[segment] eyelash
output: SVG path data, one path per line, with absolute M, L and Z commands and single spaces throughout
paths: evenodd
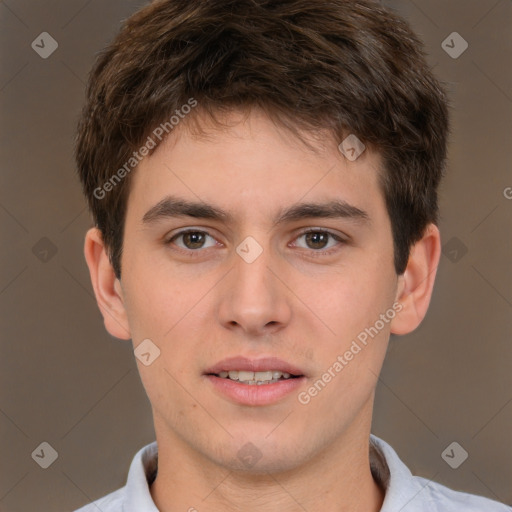
M 347 243 L 347 240 L 325 229 L 313 228 L 309 228 L 299 233 L 294 240 L 294 241 L 310 233 L 322 234 L 326 234 L 339 243 L 337 246 L 324 251 L 325 250 L 306 249 L 300 248 L 309 251 L 311 256 L 317 257 L 330 255 L 338 250 L 340 245 Z M 172 245 L 175 240 L 189 233 L 198 233 L 206 235 L 212 238 L 215 238 L 206 231 L 195 229 L 186 229 L 175 234 L 169 239 L 165 241 L 165 245 Z M 180 247 L 177 247 L 172 249 L 187 254 L 188 256 L 195 257 L 201 256 L 201 253 L 208 249 L 184 249 Z
M 326 256 L 330 255 L 340 250 L 340 246 L 345 244 L 348 241 L 337 235 L 333 233 L 328 230 L 316 228 L 309 228 L 301 232 L 300 232 L 294 240 L 296 240 L 301 237 L 310 233 L 323 234 L 329 235 L 330 238 L 334 240 L 339 243 L 335 246 L 327 250 L 304 249 L 304 250 L 311 251 L 310 255 L 315 257 Z

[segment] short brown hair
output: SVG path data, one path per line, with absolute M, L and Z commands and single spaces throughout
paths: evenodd
M 339 141 L 350 132 L 379 152 L 384 166 L 379 177 L 392 227 L 395 269 L 398 275 L 405 271 L 411 246 L 422 237 L 428 222 L 438 223 L 437 189 L 445 167 L 448 111 L 445 93 L 426 63 L 422 44 L 402 18 L 374 0 L 156 0 L 127 19 L 114 40 L 97 58 L 89 77 L 85 103 L 78 127 L 75 154 L 79 174 L 95 223 L 102 233 L 116 276 L 120 277 L 124 225 L 131 173 L 123 171 L 122 178 L 113 183 L 114 176 L 143 144 L 154 130 L 193 98 L 200 105 L 194 112 L 208 112 L 214 119 L 215 113 L 231 109 L 261 108 L 273 119 L 290 129 L 329 130 Z M 101 187 L 110 180 L 108 192 Z

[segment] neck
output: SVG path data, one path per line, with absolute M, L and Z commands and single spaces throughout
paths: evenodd
M 337 441 L 299 467 L 283 472 L 252 473 L 235 471 L 214 463 L 182 441 L 166 432 L 167 436 L 158 436 L 162 426 L 155 421 L 159 449 L 158 474 L 151 488 L 153 501 L 161 512 L 170 512 L 175 510 L 209 512 L 233 512 L 241 510 L 245 512 L 255 512 L 263 509 L 269 512 L 301 512 L 305 510 L 326 510 L 340 512 L 380 512 L 385 493 L 374 480 L 370 470 L 369 453 L 369 442 L 371 414 L 369 419 L 364 417 L 363 424 L 357 423 Z

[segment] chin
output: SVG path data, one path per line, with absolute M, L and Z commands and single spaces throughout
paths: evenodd
M 305 463 L 307 458 L 304 453 L 303 439 L 294 439 L 284 431 L 280 435 L 268 434 L 273 429 L 267 429 L 264 433 L 253 430 L 247 431 L 242 435 L 236 435 L 221 449 L 222 453 L 217 452 L 213 459 L 215 463 L 222 466 L 231 471 L 254 475 L 263 475 L 269 473 L 280 473 L 290 471 Z

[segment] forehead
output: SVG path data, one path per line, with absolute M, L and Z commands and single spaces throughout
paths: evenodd
M 191 125 L 185 122 L 165 139 L 152 155 L 143 159 L 132 178 L 129 204 L 134 202 L 137 209 L 156 204 L 169 194 L 215 205 L 236 215 L 264 208 L 260 213 L 275 213 L 287 206 L 302 201 L 312 202 L 340 199 L 361 209 L 370 212 L 383 206 L 383 199 L 378 182 L 380 163 L 379 155 L 367 148 L 355 146 L 351 138 L 339 148 L 342 141 L 337 141 L 330 132 L 300 132 L 300 137 L 288 130 L 277 125 L 263 113 L 255 110 L 249 114 L 237 112 L 225 115 L 221 126 L 205 119 L 198 119 Z M 195 123 L 202 123 L 200 132 L 193 128 Z M 354 151 L 362 151 L 360 156 L 352 160 Z

